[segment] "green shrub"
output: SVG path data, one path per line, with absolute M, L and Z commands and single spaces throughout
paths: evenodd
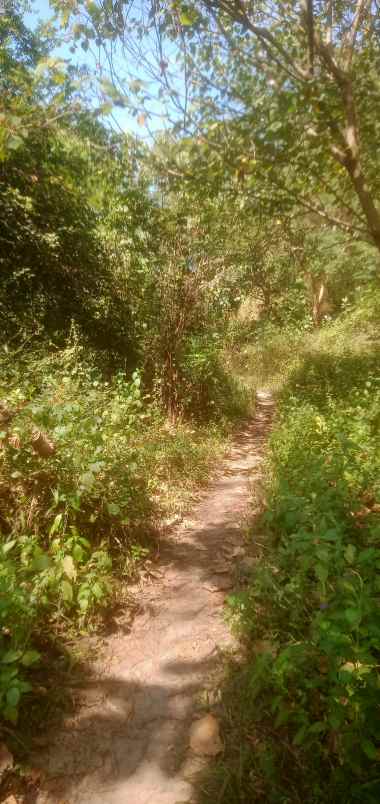
M 85 155 L 68 131 L 58 136 L 39 128 L 29 138 L 27 144 L 15 151 L 10 151 L 5 162 L 0 164 L 0 312 L 4 337 L 13 342 L 36 335 L 47 335 L 60 345 L 65 342 L 72 320 L 93 347 L 108 353 L 109 363 L 113 358 L 133 364 L 137 353 L 129 299 L 125 299 L 125 283 L 115 272 L 104 241 L 99 232 L 99 215 L 89 199 L 86 185 L 88 168 Z
M 7 721 L 17 722 L 19 704 L 23 694 L 32 691 L 32 686 L 25 678 L 28 669 L 40 661 L 40 652 L 34 648 L 41 634 L 53 629 L 53 623 L 62 617 L 74 617 L 76 612 L 82 621 L 96 606 L 106 601 L 110 591 L 110 573 L 111 561 L 105 549 L 93 549 L 88 541 L 72 528 L 71 536 L 64 540 L 51 532 L 50 543 L 45 545 L 35 536 L 18 534 L 17 538 L 9 539 L 4 538 L 0 548 L 0 713 Z
M 213 339 L 208 336 L 193 336 L 186 339 L 180 358 L 180 374 L 182 383 L 181 396 L 183 407 L 185 414 L 202 419 L 215 419 L 224 415 L 230 418 L 236 418 L 245 414 L 248 406 L 248 399 L 241 386 L 231 373 L 222 364 L 222 354 L 220 349 Z
M 61 634 L 63 620 L 66 628 L 89 627 L 96 612 L 111 601 L 115 593 L 114 576 L 130 576 L 148 551 L 148 539 L 162 519 L 172 516 L 187 505 L 195 486 L 206 481 L 210 467 L 223 450 L 227 429 L 216 423 L 197 427 L 184 421 L 169 425 L 158 405 L 142 391 L 140 373 L 136 371 L 128 378 L 120 372 L 110 377 L 99 372 L 97 355 L 92 359 L 74 329 L 65 349 L 55 350 L 44 344 L 39 351 L 3 352 L 0 392 L 0 714 L 12 721 L 16 720 L 19 701 L 30 689 L 30 670 L 51 638 Z M 49 452 L 45 456 L 36 449 L 36 436 L 41 433 Z
M 332 352 L 333 335 L 338 326 L 310 338 L 281 394 L 278 419 L 270 444 L 268 506 L 262 522 L 268 535 L 262 558 L 256 565 L 248 589 L 230 600 L 235 623 L 249 641 L 251 659 L 235 676 L 233 693 L 237 714 L 232 715 L 230 740 L 238 739 L 238 747 L 230 746 L 231 766 L 222 774 L 224 787 L 220 801 L 311 802 L 378 802 L 380 793 L 380 681 L 379 672 L 380 638 L 379 610 L 380 588 L 380 354 L 370 351 L 349 351 L 352 317 L 349 332 L 343 323 L 338 324 L 346 349 L 338 339 L 336 354 Z M 249 750 L 249 738 L 257 742 L 258 749 Z
M 23 532 L 27 522 L 34 532 L 45 532 L 52 527 L 63 536 L 74 526 L 92 537 L 106 534 L 109 543 L 133 522 L 146 515 L 149 505 L 147 495 L 137 469 L 134 436 L 148 413 L 143 413 L 139 374 L 135 373 L 130 383 L 120 374 L 107 383 L 102 379 L 95 367 L 83 360 L 73 346 L 55 356 L 42 358 L 29 356 L 28 366 L 22 382 L 18 382 L 20 366 L 15 369 L 13 387 L 2 397 L 6 406 L 16 413 L 3 439 L 4 461 L 2 518 L 6 526 Z M 54 446 L 54 453 L 45 460 L 33 448 L 33 433 L 36 429 L 47 434 Z

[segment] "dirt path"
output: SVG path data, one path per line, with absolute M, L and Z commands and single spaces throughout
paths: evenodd
M 191 780 L 201 761 L 189 749 L 189 730 L 194 720 L 212 711 L 215 704 L 215 676 L 222 665 L 221 654 L 234 647 L 230 632 L 223 618 L 223 603 L 227 591 L 232 585 L 243 537 L 242 524 L 248 513 L 251 495 L 250 486 L 260 475 L 260 465 L 273 408 L 270 397 L 262 393 L 259 398 L 255 417 L 236 438 L 228 458 L 224 461 L 220 472 L 193 513 L 193 517 L 162 542 L 157 577 L 138 591 L 141 608 L 130 633 L 118 633 L 107 640 L 106 657 L 95 663 L 95 673 L 78 693 L 79 709 L 75 717 L 66 720 L 62 728 L 49 738 L 49 747 L 42 750 L 33 762 L 47 774 L 47 783 L 37 798 L 37 804 L 182 804 L 197 801 Z

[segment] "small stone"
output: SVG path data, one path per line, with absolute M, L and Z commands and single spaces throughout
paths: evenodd
M 219 754 L 223 749 L 223 745 L 220 737 L 219 724 L 218 720 L 211 713 L 194 722 L 191 727 L 190 732 L 190 746 L 194 753 L 198 755 L 215 756 Z
M 5 743 L 1 742 L 0 745 L 0 779 L 4 773 L 9 770 L 13 767 L 13 756 L 8 749 Z

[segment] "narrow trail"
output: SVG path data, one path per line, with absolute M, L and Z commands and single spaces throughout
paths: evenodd
M 36 804 L 191 804 L 197 800 L 192 780 L 202 761 L 189 750 L 189 731 L 194 719 L 213 711 L 213 692 L 216 674 L 222 666 L 223 653 L 235 647 L 229 629 L 223 618 L 223 605 L 226 594 L 232 585 L 239 549 L 244 539 L 242 526 L 248 514 L 253 484 L 259 480 L 264 450 L 273 411 L 272 398 L 264 393 L 259 394 L 255 416 L 236 437 L 229 455 L 201 501 L 192 513 L 192 518 L 162 540 L 156 578 L 137 592 L 141 608 L 129 633 L 118 633 L 108 638 L 104 657 L 95 658 L 93 675 L 84 682 L 78 694 L 78 710 L 74 717 L 67 718 L 59 730 L 49 737 L 49 744 L 34 757 L 34 765 L 42 769 L 47 778 L 36 800 Z

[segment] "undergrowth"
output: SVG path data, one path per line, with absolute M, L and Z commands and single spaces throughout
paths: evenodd
M 286 353 L 283 363 L 283 383 L 268 461 L 267 508 L 262 519 L 261 554 L 247 588 L 230 599 L 231 618 L 248 647 L 244 666 L 232 669 L 224 691 L 226 754 L 205 784 L 205 801 L 233 802 L 342 802 L 377 802 L 380 798 L 380 626 L 379 621 L 380 575 L 380 355 L 373 315 L 374 305 L 367 300 L 359 315 L 357 311 L 307 337 L 297 354 Z
M 50 666 L 45 653 L 50 643 L 92 628 L 99 619 L 99 613 L 122 595 L 140 560 L 147 556 L 153 538 L 164 522 L 187 506 L 195 488 L 206 481 L 211 467 L 223 451 L 232 419 L 214 418 L 201 423 L 192 420 L 169 423 L 155 399 L 145 392 L 138 370 L 128 379 L 123 371 L 107 376 L 73 333 L 65 349 L 52 350 L 44 346 L 38 351 L 3 352 L 0 394 L 0 449 L 1 453 L 0 484 L 0 713 L 9 723 L 16 724 L 20 705 L 41 688 L 39 665 Z M 38 677 L 37 688 L 33 682 L 34 667 Z

